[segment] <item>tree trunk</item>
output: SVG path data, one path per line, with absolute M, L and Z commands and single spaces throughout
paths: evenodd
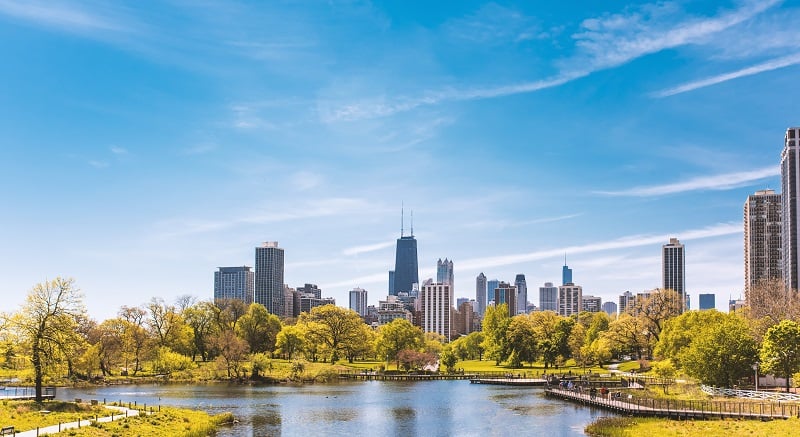
M 42 388 L 43 372 L 41 360 L 41 353 L 39 345 L 39 340 L 38 336 L 34 338 L 32 346 L 32 362 L 34 369 L 35 375 L 34 379 L 35 389 L 35 402 L 40 403 L 43 401 L 42 395 Z

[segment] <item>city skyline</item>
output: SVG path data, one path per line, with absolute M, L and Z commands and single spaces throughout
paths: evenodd
M 436 277 L 436 260 L 445 257 L 454 262 L 454 297 L 473 297 L 477 274 L 512 283 L 517 274 L 525 274 L 530 302 L 538 304 L 537 290 L 547 281 L 560 286 L 564 254 L 583 293 L 614 302 L 626 290 L 636 293 L 661 285 L 661 246 L 674 237 L 686 245 L 686 286 L 695 309 L 699 293 L 715 293 L 717 308 L 725 310 L 728 298 L 744 297 L 742 203 L 757 190 L 781 190 L 780 159 L 787 127 L 800 125 L 794 106 L 800 51 L 800 30 L 784 24 L 800 17 L 800 8 L 790 2 L 753 0 L 569 5 L 522 2 L 392 3 L 322 3 L 314 7 L 286 4 L 204 3 L 202 7 L 179 3 L 155 4 L 31 0 L 23 3 L 0 1 L 0 50 L 10 62 L 0 72 L 5 91 L 0 98 L 0 184 L 7 188 L 0 228 L 0 274 L 4 276 L 2 311 L 15 311 L 32 285 L 57 276 L 74 276 L 93 318 L 113 317 L 121 305 L 139 305 L 159 296 L 169 302 L 186 293 L 204 299 L 213 297 L 212 273 L 219 266 L 252 266 L 253 248 L 263 241 L 279 241 L 285 252 L 284 282 L 291 287 L 312 282 L 343 306 L 355 286 L 368 290 L 372 304 L 388 295 L 387 272 L 393 270 L 401 205 L 413 205 L 420 281 Z

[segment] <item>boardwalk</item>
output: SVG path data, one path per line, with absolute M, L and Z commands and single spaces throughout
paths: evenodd
M 506 385 L 507 386 L 544 386 L 548 383 L 545 379 L 524 378 L 473 378 L 469 381 L 474 384 Z
M 341 379 L 372 380 L 385 381 L 419 381 L 442 380 L 463 380 L 475 377 L 475 375 L 465 374 L 387 374 L 371 372 L 340 372 L 339 377 Z
M 35 387 L 0 387 L 0 400 L 31 400 L 35 399 Z M 56 394 L 56 387 L 42 387 L 42 395 L 43 399 L 54 399 Z
M 55 434 L 66 430 L 90 426 L 94 422 L 105 423 L 130 417 L 137 416 L 141 413 L 137 410 L 114 406 L 105 406 L 112 411 L 111 416 L 100 417 L 95 420 L 84 420 L 48 426 L 26 431 L 18 432 L 14 434 L 17 437 L 34 437 L 51 434 Z
M 800 417 L 800 405 L 774 402 L 766 403 L 714 401 L 695 401 L 661 400 L 628 397 L 627 395 L 603 397 L 599 395 L 593 396 L 589 394 L 576 391 L 550 387 L 545 390 L 546 395 L 612 411 L 627 415 L 664 417 L 680 419 L 738 418 L 747 419 L 770 419 Z

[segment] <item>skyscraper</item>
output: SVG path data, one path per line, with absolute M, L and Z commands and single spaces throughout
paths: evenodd
M 239 267 L 219 267 L 217 272 L 214 272 L 214 300 L 227 299 L 237 299 L 247 304 L 252 303 L 254 298 L 254 273 L 251 267 L 245 266 Z
M 711 293 L 705 294 L 699 294 L 699 310 L 704 310 L 715 309 L 715 294 Z
M 360 288 L 356 287 L 349 292 L 349 308 L 357 313 L 363 317 L 367 316 L 367 290 Z
M 786 290 L 798 290 L 798 259 L 800 259 L 800 234 L 798 230 L 800 223 L 798 216 L 798 202 L 800 198 L 798 194 L 800 181 L 800 154 L 798 150 L 800 146 L 800 127 L 788 128 L 785 137 L 785 144 L 781 156 L 782 213 L 782 274 Z
M 558 314 L 564 316 L 570 316 L 574 314 L 577 314 L 583 310 L 582 293 L 582 286 L 577 286 L 571 283 L 566 284 L 558 287 Z
M 396 256 L 394 274 L 394 289 L 390 290 L 392 295 L 397 295 L 403 292 L 410 293 L 414 288 L 414 284 L 419 284 L 418 271 L 417 242 L 413 234 L 413 216 L 412 214 L 411 232 L 411 236 L 405 236 L 402 222 L 401 224 L 401 237 L 397 239 L 396 250 Z
M 442 335 L 446 337 L 448 341 L 451 339 L 451 309 L 453 306 L 453 294 L 450 284 L 444 283 L 430 283 L 426 281 L 420 292 L 420 301 L 422 317 L 422 328 L 424 332 L 434 332 Z
M 476 299 L 478 310 L 479 317 L 483 317 L 485 313 L 487 304 L 487 279 L 485 275 L 481 272 L 476 279 Z
M 497 278 L 492 280 L 488 280 L 487 283 L 487 305 L 491 302 L 495 301 L 495 303 L 497 299 L 495 295 L 495 290 L 498 286 L 500 282 Z
M 629 312 L 634 308 L 636 301 L 636 296 L 629 291 L 625 291 L 624 293 L 619 296 L 618 312 L 620 316 L 624 313 Z
M 524 274 L 517 274 L 515 278 L 515 284 L 517 291 L 516 301 L 517 303 L 516 314 L 523 314 L 527 312 L 527 301 L 528 303 L 527 290 L 526 279 Z
M 517 287 L 503 281 L 500 281 L 494 290 L 494 298 L 495 306 L 499 306 L 503 304 L 506 304 L 508 308 L 508 313 L 511 318 L 517 314 Z
M 448 261 L 447 257 L 443 262 L 440 258 L 437 262 L 437 282 L 442 283 L 447 283 L 451 285 L 451 289 L 455 288 L 454 287 L 454 279 L 453 264 L 452 260 Z
M 744 255 L 745 277 L 745 297 L 747 298 L 751 287 L 761 281 L 782 278 L 781 244 L 782 234 L 782 209 L 781 194 L 777 194 L 772 190 L 760 190 L 749 196 L 744 205 Z
M 254 301 L 265 306 L 269 312 L 280 317 L 285 317 L 284 292 L 284 250 L 278 247 L 278 242 L 264 242 L 261 247 L 255 248 L 255 276 Z
M 614 316 L 617 312 L 617 305 L 615 302 L 607 301 L 609 302 L 604 302 L 602 305 L 602 310 L 608 314 L 610 316 Z
M 395 273 L 392 269 L 389 272 L 389 278 L 388 295 L 397 295 L 394 291 L 394 285 Z
M 589 312 L 598 312 L 602 311 L 602 300 L 600 297 L 588 295 L 582 295 L 582 310 Z
M 543 287 L 539 288 L 540 297 L 540 301 L 539 310 L 544 311 L 551 311 L 558 312 L 558 287 L 554 286 L 552 282 L 546 282 Z
M 670 238 L 670 242 L 662 246 L 662 289 L 671 289 L 678 293 L 683 303 L 681 308 L 687 308 L 684 301 L 686 296 L 685 283 L 685 254 L 684 245 L 676 238 Z
M 565 263 L 563 267 L 562 268 L 562 285 L 565 285 L 569 283 L 573 283 L 572 270 L 567 266 L 566 261 L 566 255 L 565 257 Z

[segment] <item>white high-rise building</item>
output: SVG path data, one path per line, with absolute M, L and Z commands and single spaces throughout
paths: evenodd
M 685 249 L 683 244 L 676 238 L 670 238 L 670 242 L 662 246 L 662 289 L 669 289 L 677 292 L 683 303 L 681 308 L 686 308 L 685 299 L 686 299 L 685 278 Z
M 558 314 L 562 316 L 570 316 L 574 314 L 577 314 L 583 310 L 582 291 L 582 287 L 571 283 L 566 284 L 558 287 Z
M 261 247 L 256 247 L 255 252 L 255 276 L 254 301 L 265 306 L 269 312 L 280 317 L 291 316 L 291 314 L 286 314 L 286 309 L 284 291 L 284 250 L 278 247 L 278 242 L 264 242 Z
M 552 282 L 546 282 L 543 287 L 539 287 L 540 300 L 539 311 L 551 311 L 558 312 L 558 287 L 554 286 Z
M 449 340 L 451 339 L 451 308 L 453 308 L 453 295 L 451 285 L 446 283 L 425 282 L 420 291 L 420 301 L 422 321 L 421 325 L 424 332 L 434 332 L 442 335 Z
M 745 278 L 745 297 L 747 298 L 751 287 L 761 281 L 782 278 L 782 255 L 781 250 L 782 228 L 782 196 L 771 190 L 760 190 L 749 196 L 744 205 L 744 256 Z
M 787 129 L 785 136 L 785 144 L 781 154 L 782 215 L 782 274 L 786 290 L 798 290 L 798 266 L 800 258 L 800 234 L 799 230 L 800 226 L 798 202 L 800 202 L 800 153 L 800 127 L 794 127 Z
M 367 290 L 360 288 L 356 287 L 349 292 L 349 308 L 357 313 L 364 318 L 367 314 Z
M 528 300 L 526 279 L 524 274 L 517 274 L 515 278 L 515 285 L 517 290 L 516 303 L 517 307 L 516 310 L 516 314 L 523 314 L 527 313 L 527 306 Z
M 481 319 L 485 315 L 487 304 L 487 279 L 485 275 L 481 272 L 476 279 L 476 293 L 477 311 Z

